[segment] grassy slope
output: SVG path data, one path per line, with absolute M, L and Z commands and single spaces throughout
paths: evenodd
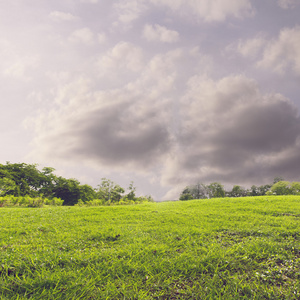
M 0 208 L 0 299 L 210 299 L 300 299 L 300 260 L 300 196 L 268 197 L 201 200 L 182 202 L 152 203 L 134 206 L 86 208 L 74 207 L 32 208 Z

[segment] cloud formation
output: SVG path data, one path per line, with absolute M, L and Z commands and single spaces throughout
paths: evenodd
M 85 44 L 88 45 L 94 43 L 94 33 L 89 28 L 85 27 L 86 28 L 81 28 L 76 30 L 70 35 L 69 40 L 70 42 L 75 43 Z
M 86 176 L 92 185 L 94 177 L 110 176 L 110 171 L 116 172 L 123 182 L 129 177 L 139 185 L 142 176 L 144 187 L 150 186 L 146 192 L 151 194 L 159 190 L 155 196 L 159 199 L 165 191 L 167 197 L 172 197 L 174 190 L 178 194 L 183 185 L 199 181 L 207 182 L 218 181 L 228 184 L 262 184 L 270 182 L 275 176 L 284 176 L 288 179 L 298 180 L 299 158 L 299 118 L 300 32 L 298 19 L 300 7 L 295 0 L 260 1 L 240 0 L 106 0 L 53 0 L 48 3 L 41 1 L 33 5 L 10 1 L 1 4 L 0 17 L 0 71 L 2 103 L 0 112 L 1 142 L 6 148 L 1 153 L 2 161 L 23 161 L 26 154 L 31 151 L 30 161 L 59 168 L 67 161 L 75 170 L 88 165 Z M 21 125 L 27 123 L 27 131 Z M 67 174 L 71 177 L 78 174 Z
M 230 76 L 217 81 L 203 77 L 195 76 L 189 80 L 187 93 L 182 99 L 182 108 L 181 112 L 183 121 L 178 141 L 177 153 L 168 162 L 163 176 L 166 183 L 191 182 L 197 180 L 204 182 L 218 181 L 229 184 L 233 181 L 240 184 L 261 183 L 265 178 L 271 179 L 274 174 L 290 177 L 298 176 L 296 168 L 291 168 L 291 161 L 298 166 L 300 162 L 300 120 L 298 111 L 292 102 L 279 94 L 265 94 L 261 93 L 256 82 L 243 76 Z M 180 172 L 181 176 L 173 175 Z
M 298 0 L 278 0 L 278 4 L 280 8 L 281 7 L 283 9 L 288 9 L 292 8 L 296 6 L 297 2 L 296 1 Z
M 289 68 L 298 75 L 300 75 L 300 27 L 297 26 L 293 28 L 286 28 L 281 30 L 279 34 L 278 39 L 270 41 L 268 43 L 264 50 L 263 57 L 258 63 L 259 66 L 267 68 L 272 68 L 276 72 L 284 75 Z
M 52 20 L 60 22 L 61 21 L 73 21 L 78 19 L 78 18 L 70 13 L 67 13 L 59 11 L 54 11 L 50 13 L 49 16 Z
M 149 41 L 159 41 L 169 43 L 173 43 L 178 41 L 179 39 L 179 33 L 173 30 L 170 30 L 163 26 L 161 26 L 157 24 L 153 25 L 147 24 L 144 28 L 143 33 L 143 37 Z
M 152 0 L 150 1 L 156 5 L 161 6 L 163 5 L 166 6 L 174 11 L 189 15 L 192 14 L 205 21 L 206 22 L 223 22 L 229 17 L 241 18 L 248 17 L 253 15 L 253 9 L 250 0 L 200 0 L 196 1 L 192 0 Z

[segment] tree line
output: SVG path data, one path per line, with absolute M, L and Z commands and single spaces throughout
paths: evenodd
M 9 196 L 20 197 L 29 196 L 33 198 L 41 197 L 49 199 L 62 199 L 64 205 L 72 205 L 94 203 L 111 204 L 118 203 L 125 204 L 149 201 L 153 201 L 152 196 L 146 196 L 136 197 L 136 188 L 131 181 L 126 193 L 124 188 L 108 179 L 102 178 L 96 189 L 87 184 L 81 184 L 78 180 L 73 178 L 69 179 L 54 174 L 55 169 L 50 167 L 46 167 L 41 170 L 38 169 L 36 164 L 16 163 L 5 162 L 7 164 L 0 164 L 0 197 Z
M 252 185 L 251 188 L 247 189 L 239 185 L 234 185 L 231 191 L 226 191 L 223 185 L 218 182 L 214 182 L 207 185 L 199 183 L 185 187 L 181 193 L 179 200 L 206 199 L 212 198 L 233 197 L 259 196 L 268 195 L 300 195 L 300 182 L 292 182 L 286 181 L 281 177 L 275 177 L 272 184 L 261 185 L 261 186 Z

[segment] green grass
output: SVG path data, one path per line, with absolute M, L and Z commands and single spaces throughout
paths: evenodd
M 265 197 L 231 198 L 177 202 L 150 203 L 133 206 L 99 207 L 0 208 L 0 299 L 254 299 L 300 299 L 300 196 L 267 196 Z

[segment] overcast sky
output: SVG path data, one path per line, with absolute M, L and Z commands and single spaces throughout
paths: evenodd
M 48 166 L 56 168 L 56 174 L 76 178 L 95 187 L 105 176 L 126 187 L 132 179 L 141 194 L 152 194 L 156 200 L 177 199 L 183 186 L 197 182 L 209 183 L 217 181 L 229 187 L 238 184 L 248 187 L 254 184 L 267 184 L 277 176 L 300 182 L 300 20 L 300 0 L 50 0 L 9 0 L 0 2 L 0 139 L 1 143 L 0 163 L 15 162 L 38 163 L 41 167 Z

